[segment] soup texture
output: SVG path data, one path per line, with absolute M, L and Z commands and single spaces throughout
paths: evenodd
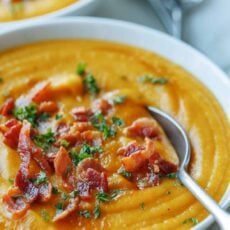
M 155 54 L 137 48 L 102 41 L 82 40 L 62 40 L 41 42 L 16 48 L 0 53 L 0 101 L 1 105 L 0 110 L 0 229 L 9 229 L 83 229 L 188 229 L 202 221 L 208 214 L 205 210 L 177 179 L 178 160 L 174 150 L 161 127 L 147 112 L 146 106 L 154 106 L 170 114 L 184 127 L 190 139 L 192 150 L 192 155 L 189 167 L 189 174 L 218 202 L 229 186 L 230 172 L 229 164 L 230 160 L 230 136 L 229 121 L 218 102 L 209 90 L 181 67 Z
M 68 6 L 78 1 L 79 0 L 44 0 L 46 1 L 40 0 L 0 0 L 0 22 L 4 22 L 18 20 L 29 18 L 33 17 L 38 16 L 56 11 Z

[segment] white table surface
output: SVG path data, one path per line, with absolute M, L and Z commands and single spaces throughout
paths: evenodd
M 183 27 L 183 40 L 202 52 L 212 60 L 220 67 L 230 75 L 230 0 L 205 0 L 202 4 L 185 13 Z M 101 7 L 92 13 L 92 16 L 104 17 L 118 19 L 138 23 L 165 32 L 165 29 L 155 14 L 147 0 L 104 0 L 104 1 Z M 220 228 L 214 223 L 208 230 L 216 230 Z
M 184 17 L 183 34 L 183 40 L 196 48 L 205 54 L 224 70 L 230 74 L 230 0 L 205 0 L 202 4 L 185 13 Z M 156 16 L 147 0 L 105 0 L 101 7 L 91 15 L 95 16 L 113 18 L 134 22 L 163 31 L 166 31 Z

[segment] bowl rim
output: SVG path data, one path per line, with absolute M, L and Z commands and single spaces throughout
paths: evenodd
M 225 92 L 229 94 L 230 99 L 230 80 L 228 76 L 215 64 L 204 55 L 188 44 L 160 31 L 138 24 L 115 19 L 110 19 L 94 17 L 68 17 L 66 18 L 57 18 L 53 19 L 48 22 L 42 20 L 20 25 L 15 28 L 10 28 L 6 31 L 0 32 L 0 40 L 5 39 L 8 44 L 7 38 L 13 37 L 20 33 L 22 34 L 30 32 L 32 30 L 56 27 L 67 26 L 95 26 L 95 28 L 98 26 L 102 28 L 113 29 L 127 30 L 127 33 L 134 33 L 136 38 L 135 44 L 128 40 L 126 41 L 120 41 L 115 32 L 109 35 L 108 31 L 106 30 L 99 35 L 99 38 L 85 36 L 81 37 L 76 36 L 76 40 L 78 38 L 94 39 L 115 42 L 141 48 L 158 54 L 171 61 L 171 62 L 179 64 L 183 68 L 192 73 L 192 74 L 196 79 L 201 80 L 201 76 L 194 71 L 179 63 L 178 62 L 180 56 L 174 56 L 178 58 L 175 60 L 169 57 L 171 54 L 157 51 L 153 49 L 149 50 L 140 45 L 138 39 L 140 38 L 137 34 L 143 34 L 151 35 L 151 37 L 162 41 L 166 46 L 166 44 L 178 47 L 182 50 L 182 53 L 190 54 L 192 58 L 197 58 L 200 62 L 198 68 L 202 68 L 209 67 L 206 71 L 210 73 L 214 78 L 218 78 L 218 81 L 226 88 Z M 221 207 L 226 208 L 230 206 L 230 184 L 221 199 L 220 203 Z M 195 230 L 207 228 L 210 224 L 214 222 L 214 218 L 210 215 L 192 229 L 196 229 Z M 222 102 L 220 102 L 220 98 L 214 94 L 214 87 L 209 87 L 206 83 L 202 82 L 214 95 L 218 101 L 227 116 L 229 121 L 230 115 L 230 100 L 229 103 L 229 108 L 223 108 Z M 24 43 L 17 43 L 10 44 L 6 49 L 28 44 L 28 42 Z M 32 43 L 43 40 L 35 38 L 37 39 L 31 41 Z M 53 39 L 61 39 L 56 34 Z M 61 38 L 70 38 L 66 34 Z M 0 47 L 0 52 L 6 50 L 2 47 Z M 112 35 L 113 39 L 108 38 Z M 92 31 L 89 33 L 93 33 L 96 31 Z M 193 65 L 191 61 L 188 62 Z M 30 38 L 25 38 L 26 39 L 32 39 Z
M 57 17 L 59 17 L 70 14 L 74 12 L 78 11 L 90 5 L 91 4 L 99 2 L 101 0 L 80 0 L 57 10 L 53 11 L 40 15 L 28 18 L 26 18 L 18 20 L 8 21 L 4 22 L 0 22 L 0 26 L 5 26 L 5 27 L 13 25 L 16 25 L 24 23 L 31 23 L 35 21 L 54 18 Z

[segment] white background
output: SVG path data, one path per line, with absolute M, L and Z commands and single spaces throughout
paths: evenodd
M 204 0 L 204 2 L 198 6 L 186 12 L 184 16 L 183 31 L 183 40 L 195 47 L 203 53 L 205 54 L 223 69 L 230 73 L 230 0 Z M 94 16 L 113 18 L 134 22 L 163 31 L 165 31 L 161 23 L 156 16 L 153 10 L 147 0 L 105 0 L 101 7 L 92 14 Z

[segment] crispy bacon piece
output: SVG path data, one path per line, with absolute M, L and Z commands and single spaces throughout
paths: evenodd
M 29 203 L 27 203 L 25 199 L 22 195 L 20 189 L 17 187 L 12 187 L 14 188 L 10 188 L 7 193 L 3 196 L 3 202 L 9 212 L 12 213 L 13 218 L 18 219 L 20 218 L 26 213 L 30 206 Z
M 128 127 L 123 131 L 129 136 L 130 136 L 137 137 L 135 136 L 144 137 L 153 138 L 157 137 L 160 133 L 158 132 L 160 132 L 157 125 L 156 121 L 151 118 L 140 118 L 136 120 L 135 120 L 130 127 Z
M 90 145 L 97 146 L 101 146 L 102 144 L 102 136 L 101 132 L 97 131 L 87 130 L 89 131 L 83 131 L 85 132 L 81 133 L 81 138 L 83 142 L 84 144 L 84 142 Z
M 37 162 L 40 167 L 48 173 L 52 172 L 51 171 L 51 168 L 46 158 L 41 149 L 34 145 L 34 144 L 31 139 L 30 134 L 31 136 L 31 125 L 28 121 L 24 120 L 23 123 L 22 129 L 21 129 L 19 137 L 18 150 L 20 154 L 21 158 L 21 168 L 25 168 L 28 169 L 31 158 L 32 157 Z
M 101 111 L 103 115 L 107 115 L 112 108 L 112 106 L 107 100 L 103 99 L 98 99 L 93 102 L 93 107 L 95 111 L 101 110 L 99 111 Z
M 148 163 L 148 160 L 146 159 L 145 152 L 143 150 L 139 150 L 139 151 L 132 153 L 130 156 L 122 158 L 122 163 L 126 169 L 126 170 L 130 172 L 134 172 L 141 168 L 144 165 Z
M 156 165 L 158 166 L 161 173 L 165 175 L 168 175 L 166 174 L 177 172 L 178 168 L 178 166 L 170 162 L 165 160 L 161 157 L 159 153 L 156 152 L 151 156 L 150 160 L 149 160 L 151 165 Z
M 85 122 L 89 121 L 90 117 L 93 115 L 93 111 L 92 113 L 91 109 L 88 109 L 82 106 L 81 107 L 77 107 L 73 109 L 72 108 L 71 114 L 74 118 L 77 121 L 81 122 Z
M 70 130 L 70 126 L 64 122 L 61 122 L 60 124 L 59 122 L 56 128 L 56 136 L 59 137 L 64 136 L 66 133 L 67 135 Z
M 80 162 L 78 166 L 77 167 L 76 176 L 77 174 L 77 188 L 81 197 L 86 199 L 90 198 L 90 192 L 92 189 L 96 189 L 100 191 L 107 192 L 108 190 L 108 183 L 107 176 L 104 169 L 102 167 L 97 160 L 91 158 L 87 158 Z
M 78 208 L 79 200 L 79 198 L 77 197 L 75 198 L 73 198 L 69 200 L 69 204 L 66 206 L 65 210 L 61 212 L 56 214 L 53 219 L 53 220 L 51 221 L 56 222 L 65 218 L 72 213 Z
M 41 202 L 46 202 L 50 200 L 51 199 L 52 191 L 52 184 L 50 183 L 44 183 L 40 185 L 39 188 L 39 198 Z
M 0 109 L 0 115 L 4 116 L 8 116 L 14 108 L 15 107 L 15 103 L 13 99 L 11 98 L 7 100 L 6 101 L 2 106 Z
M 39 106 L 39 111 L 40 113 L 44 112 L 53 113 L 57 111 L 58 109 L 57 103 L 53 101 L 43 101 L 45 102 L 41 102 L 41 104 Z
M 51 93 L 51 86 L 50 82 L 42 82 L 38 84 L 34 87 L 34 88 L 32 92 L 32 98 L 31 96 L 32 101 L 39 104 L 40 103 L 47 100 L 50 97 Z
M 39 190 L 28 178 L 26 174 L 25 176 L 25 168 L 24 170 L 20 169 L 17 174 L 15 180 L 15 185 L 18 187 L 25 197 L 28 203 L 31 203 L 36 200 L 39 194 Z
M 61 146 L 54 160 L 54 164 L 55 172 L 57 176 L 65 176 L 67 171 L 71 169 L 72 165 L 72 163 L 71 158 L 70 158 L 68 153 L 65 148 Z
M 117 152 L 119 154 L 127 157 L 131 155 L 131 154 L 140 150 L 144 150 L 145 148 L 142 146 L 138 145 L 136 141 L 133 141 L 131 142 L 126 146 L 119 148 Z
M 2 132 L 4 137 L 4 138 L 3 142 L 10 147 L 14 149 L 16 149 L 18 145 L 19 135 L 22 126 L 21 122 L 20 122 L 15 119 L 9 119 L 5 124 L 1 125 L 0 126 L 0 132 Z
M 71 133 L 80 132 L 82 132 L 90 130 L 93 128 L 90 122 L 74 122 L 73 125 L 70 130 Z

